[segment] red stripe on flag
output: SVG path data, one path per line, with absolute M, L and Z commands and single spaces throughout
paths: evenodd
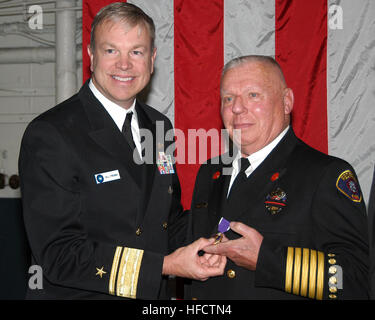
M 189 209 L 197 171 L 200 164 L 188 164 L 188 129 L 197 129 L 202 128 L 207 131 L 213 128 L 222 129 L 220 114 L 220 98 L 219 94 L 220 76 L 224 61 L 223 44 L 223 0 L 200 1 L 192 0 L 174 0 L 174 53 L 175 75 L 175 128 L 183 130 L 185 137 L 185 141 L 180 141 L 177 137 L 177 156 L 180 148 L 185 148 L 185 164 L 177 163 L 177 167 L 182 189 L 182 205 Z M 207 157 L 219 155 L 208 150 Z M 199 158 L 198 150 L 196 159 L 197 163 Z M 196 142 L 190 141 L 192 146 Z M 198 148 L 198 144 L 193 147 Z
M 282 0 L 275 0 L 275 27 L 276 31 L 275 42 L 275 57 L 283 69 L 288 86 L 293 89 L 295 97 L 294 109 L 292 115 L 292 123 L 297 136 L 313 147 L 323 152 L 328 153 L 327 114 L 327 89 L 326 85 L 327 55 L 327 0 L 302 1 Z
M 96 1 L 88 0 L 83 0 L 82 3 L 82 44 L 83 76 L 83 82 L 84 82 L 91 77 L 90 65 L 90 61 L 89 57 L 87 53 L 87 47 L 90 42 L 91 24 L 95 16 L 100 9 L 105 6 L 109 4 L 115 2 L 119 2 L 115 0 L 94 0 Z M 121 2 L 126 2 L 125 0 Z

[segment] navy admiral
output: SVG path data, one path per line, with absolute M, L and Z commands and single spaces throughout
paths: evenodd
M 221 115 L 229 136 L 238 148 L 238 154 L 233 154 L 234 162 L 225 161 L 229 156 L 212 159 L 201 167 L 197 176 L 191 208 L 191 240 L 210 236 L 220 231 L 214 244 L 204 249 L 206 252 L 225 255 L 228 259 L 224 275 L 204 282 L 191 281 L 186 287 L 187 298 L 203 299 L 368 299 L 368 274 L 369 262 L 367 220 L 364 202 L 355 172 L 346 161 L 316 151 L 296 137 L 290 124 L 290 119 L 294 101 L 293 92 L 286 84 L 281 68 L 273 58 L 264 56 L 246 56 L 234 59 L 224 66 L 221 82 Z
M 140 130 L 148 130 L 155 138 L 156 124 L 161 123 L 166 133 L 172 128 L 170 121 L 161 113 L 137 100 L 136 96 L 149 82 L 153 70 L 156 51 L 154 44 L 155 27 L 152 19 L 136 6 L 125 3 L 114 3 L 101 9 L 94 19 L 91 32 L 91 41 L 88 51 L 91 62 L 92 78 L 86 82 L 77 94 L 36 118 L 26 129 L 21 146 L 19 165 L 21 180 L 24 220 L 32 254 L 32 264 L 41 266 L 43 273 L 43 289 L 27 291 L 27 299 L 98 299 L 131 298 L 147 299 L 168 298 L 164 275 L 178 275 L 204 280 L 213 275 L 222 274 L 226 259 L 216 258 L 210 255 L 198 256 L 197 252 L 211 241 L 206 239 L 201 239 L 187 247 L 182 247 L 171 253 L 186 238 L 185 217 L 180 202 L 180 187 L 171 155 L 164 153 L 170 142 L 152 140 L 150 148 L 156 152 L 154 161 L 144 161 L 141 149 Z

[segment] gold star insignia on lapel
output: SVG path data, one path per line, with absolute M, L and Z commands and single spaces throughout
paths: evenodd
M 97 273 L 95 274 L 100 276 L 100 278 L 102 278 L 103 274 L 104 274 L 108 273 L 102 269 L 104 269 L 104 267 L 103 265 L 100 269 L 96 267 Z

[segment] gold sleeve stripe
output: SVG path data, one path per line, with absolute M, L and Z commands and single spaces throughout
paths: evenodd
M 293 294 L 298 295 L 299 295 L 300 291 L 300 284 L 301 264 L 301 248 L 295 248 L 294 268 L 293 283 Z
M 132 280 L 132 287 L 131 291 L 134 298 L 136 298 L 136 294 L 138 281 L 140 268 L 141 267 L 141 263 L 143 256 L 143 250 L 138 250 L 137 254 L 137 258 L 135 262 L 134 261 L 133 269 L 136 271 L 133 273 Z
M 112 295 L 116 294 L 115 293 L 115 283 L 117 274 L 118 266 L 122 251 L 123 248 L 121 247 L 117 247 L 115 251 L 114 257 L 112 265 L 110 278 L 109 287 L 109 293 Z
M 138 281 L 140 267 L 143 256 L 143 250 L 136 249 L 130 248 L 124 248 L 124 250 L 121 261 L 120 266 L 118 273 L 117 288 L 116 294 L 119 296 L 131 298 L 136 298 L 137 285 Z
M 317 286 L 316 299 L 321 300 L 323 299 L 323 295 L 324 279 L 324 255 L 322 252 L 318 252 L 318 263 L 317 282 Z
M 123 247 L 117 247 L 114 255 L 109 283 L 109 294 L 114 295 L 131 298 L 136 298 L 137 287 L 140 269 L 144 251 L 138 249 Z
M 317 255 L 316 250 L 310 250 L 310 263 L 309 282 L 309 298 L 314 299 L 315 299 L 316 281 L 316 273 L 317 259 Z
M 300 295 L 306 297 L 307 295 L 308 282 L 309 268 L 309 258 L 310 250 L 305 248 L 304 247 L 303 252 L 302 266 L 301 285 L 301 290 Z
M 287 256 L 286 267 L 285 286 L 285 290 L 287 293 L 291 293 L 292 285 L 292 274 L 293 266 L 294 252 L 294 248 L 292 247 L 288 247 Z
M 293 294 L 320 300 L 323 299 L 324 281 L 324 268 L 325 260 L 324 253 L 322 252 L 306 248 L 298 248 L 288 247 L 287 253 L 285 275 L 285 291 Z

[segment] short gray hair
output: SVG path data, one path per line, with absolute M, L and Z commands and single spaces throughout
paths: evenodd
M 255 62 L 266 63 L 274 67 L 279 71 L 281 78 L 284 83 L 286 83 L 284 75 L 280 65 L 279 64 L 273 57 L 264 55 L 244 55 L 246 56 L 241 56 L 234 58 L 225 64 L 222 70 L 221 79 L 222 79 L 225 73 L 230 69 L 241 65 L 250 62 Z
M 155 25 L 153 19 L 149 16 L 142 10 L 138 7 L 132 4 L 123 2 L 116 2 L 108 5 L 100 9 L 94 18 L 91 27 L 90 46 L 94 51 L 95 45 L 95 31 L 97 27 L 106 21 L 110 20 L 115 22 L 120 21 L 131 26 L 141 25 L 145 26 L 149 33 L 151 40 L 151 49 L 155 48 L 154 47 L 155 37 Z

